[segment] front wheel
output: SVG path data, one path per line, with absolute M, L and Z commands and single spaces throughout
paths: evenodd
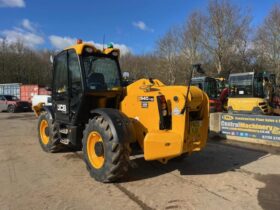
M 51 117 L 49 113 L 43 112 L 42 112 L 39 117 L 38 122 L 38 132 L 39 142 L 42 148 L 45 152 L 49 152 L 52 153 L 60 151 L 63 147 L 63 146 L 60 142 L 59 134 L 58 130 L 55 126 Z
M 113 136 L 112 131 L 112 126 L 101 116 L 96 116 L 92 119 L 90 119 L 84 131 L 83 141 L 83 154 L 85 163 L 90 174 L 96 180 L 102 182 L 111 182 L 115 181 L 119 179 L 127 172 L 128 168 L 129 154 L 128 143 L 121 143 Z
M 13 105 L 9 105 L 7 111 L 10 113 L 14 113 L 15 111 L 15 106 Z

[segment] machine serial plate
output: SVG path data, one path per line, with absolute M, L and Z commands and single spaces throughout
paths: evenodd
M 141 107 L 144 108 L 148 108 L 148 102 L 141 102 Z

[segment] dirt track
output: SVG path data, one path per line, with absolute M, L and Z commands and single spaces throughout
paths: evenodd
M 88 174 L 80 152 L 69 152 L 54 154 L 48 154 L 42 151 L 37 141 L 37 121 L 32 113 L 11 114 L 7 113 L 0 113 L 0 209 L 29 209 L 102 209 L 106 210 L 111 209 L 207 209 L 280 209 L 280 155 L 246 149 L 224 144 L 209 142 L 206 149 L 200 153 L 194 154 L 181 162 L 172 161 L 165 165 L 155 162 L 146 162 L 140 157 L 132 161 L 132 166 L 127 177 L 123 182 L 114 184 L 102 184 L 94 181 Z

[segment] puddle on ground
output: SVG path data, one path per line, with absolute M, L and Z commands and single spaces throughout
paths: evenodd
M 259 204 L 263 209 L 268 210 L 273 210 L 280 209 L 280 175 L 278 174 L 271 174 L 267 175 L 256 175 L 255 177 L 257 180 L 262 182 L 265 183 L 265 187 L 260 189 L 259 188 L 258 196 L 258 200 Z

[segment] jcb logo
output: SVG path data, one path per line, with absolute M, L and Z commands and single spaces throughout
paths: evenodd
M 57 110 L 62 112 L 66 112 L 67 110 L 66 105 L 60 104 L 57 105 Z
M 223 119 L 229 121 L 234 119 L 234 117 L 230 115 L 225 115 L 224 114 Z

